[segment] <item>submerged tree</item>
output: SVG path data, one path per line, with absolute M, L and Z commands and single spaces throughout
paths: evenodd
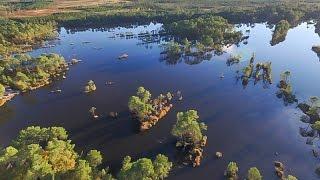
M 287 33 L 290 28 L 291 25 L 290 24 L 287 20 L 281 20 L 281 21 L 277 23 L 274 31 L 272 36 L 272 40 L 271 40 L 270 44 L 273 46 L 279 43 L 284 41 L 286 37 Z
M 227 165 L 226 175 L 228 179 L 229 180 L 237 180 L 238 178 L 238 172 L 239 170 L 237 164 L 234 162 L 229 162 L 228 167 Z
M 291 75 L 290 71 L 286 71 L 282 73 L 281 74 L 281 79 L 278 85 L 279 91 L 276 93 L 278 98 L 282 98 L 284 102 L 285 105 L 291 104 L 295 102 L 297 102 L 297 100 L 294 94 L 293 93 L 292 87 L 290 81 L 290 75 Z
M 186 38 L 184 38 L 182 42 L 182 44 L 184 52 L 189 53 L 191 50 L 191 45 L 192 45 L 190 41 Z
M 204 123 L 200 122 L 199 121 L 199 117 L 196 110 L 189 110 L 189 111 L 183 112 L 179 112 L 177 115 L 177 121 L 173 128 L 171 132 L 173 136 L 175 136 L 177 139 L 176 147 L 181 149 L 183 151 L 182 152 L 186 153 L 186 157 L 189 157 L 188 161 L 191 161 L 194 167 L 200 165 L 200 162 L 202 157 L 203 147 L 206 145 L 207 137 L 203 135 L 203 131 L 207 129 L 207 127 Z
M 249 82 L 250 78 L 254 79 L 254 84 L 256 84 L 261 80 L 263 81 L 264 85 L 264 87 L 268 87 L 269 84 L 272 84 L 272 73 L 271 62 L 257 63 L 254 66 L 255 54 L 253 54 L 252 57 L 251 57 L 248 65 L 242 69 L 242 75 L 241 77 L 243 86 L 246 87 Z
M 151 99 L 151 93 L 143 87 L 139 87 L 137 91 L 136 96 L 131 96 L 129 99 L 128 105 L 130 112 L 131 112 L 134 119 L 138 119 L 140 124 L 140 129 L 141 131 L 146 130 L 150 128 L 154 125 L 162 118 L 168 113 L 172 106 L 170 102 L 172 98 L 172 94 L 169 92 L 165 95 L 160 94 L 157 98 L 153 99 Z
M 171 132 L 172 134 L 173 135 L 179 139 L 189 139 L 194 143 L 198 143 L 203 139 L 203 135 L 202 132 L 207 129 L 207 126 L 203 123 L 199 122 L 199 117 L 196 110 L 188 110 L 190 111 L 183 112 L 179 112 L 177 115 L 177 120 Z
M 85 92 L 87 93 L 92 92 L 96 90 L 96 86 L 93 80 L 89 80 L 87 83 L 87 85 L 85 87 Z
M 253 167 L 248 170 L 247 179 L 250 180 L 262 180 L 262 177 L 258 169 L 259 168 Z
M 229 24 L 227 20 L 221 17 L 215 16 L 207 16 L 205 17 L 199 17 L 187 20 L 183 20 L 167 24 L 164 25 L 164 29 L 170 34 L 178 38 L 178 39 L 182 39 L 186 38 L 190 40 L 198 40 L 206 46 L 211 46 L 215 44 L 221 44 L 225 45 L 238 42 L 241 40 L 242 34 L 240 31 L 235 31 L 233 25 Z
M 123 161 L 122 163 L 122 167 L 118 175 L 118 179 L 121 180 L 132 180 L 151 179 L 158 180 L 166 178 L 169 174 L 170 171 L 172 167 L 172 163 L 169 161 L 167 157 L 161 154 L 159 154 L 153 162 L 150 159 L 146 158 L 142 158 L 135 161 L 133 163 L 130 156 L 126 156 Z
M 180 57 L 181 53 L 181 49 L 179 44 L 175 42 L 172 42 L 168 43 L 165 47 L 165 49 L 167 53 L 167 58 L 174 59 L 176 59 Z

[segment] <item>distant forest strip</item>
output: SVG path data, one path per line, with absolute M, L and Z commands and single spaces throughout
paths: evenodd
M 21 21 L 34 22 L 38 23 L 51 21 L 55 21 L 61 26 L 69 28 L 78 27 L 90 27 L 92 28 L 104 26 L 108 26 L 137 23 L 135 22 L 143 23 L 153 21 L 165 23 L 170 23 L 179 20 L 183 20 L 210 14 L 221 16 L 227 19 L 232 23 L 244 23 L 267 22 L 274 24 L 282 20 L 287 20 L 290 24 L 294 25 L 303 20 L 315 19 L 319 19 L 320 15 L 320 2 L 318 3 L 311 1 L 296 2 L 280 0 L 280 1 L 253 0 L 249 1 L 237 0 L 226 1 L 218 0 L 201 0 L 197 1 L 193 0 L 140 0 L 136 1 L 130 1 L 126 3 L 102 5 L 94 7 L 79 7 L 72 9 L 68 12 L 60 13 L 56 13 L 44 16 L 24 17 L 15 18 L 8 13 L 2 16 Z

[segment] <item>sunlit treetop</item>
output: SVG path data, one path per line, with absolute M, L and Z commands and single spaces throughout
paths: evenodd
M 171 132 L 172 134 L 173 135 L 179 138 L 182 138 L 187 137 L 191 138 L 193 142 L 199 142 L 202 140 L 203 136 L 202 132 L 207 129 L 207 127 L 204 123 L 200 122 L 199 121 L 199 117 L 196 110 L 189 110 L 185 112 L 181 112 L 177 113 L 177 119 L 176 123 L 173 128 Z
M 139 159 L 136 161 L 132 162 L 132 160 L 130 156 L 126 156 L 123 161 L 121 170 L 120 171 L 118 177 L 119 180 L 135 180 L 142 179 L 147 180 L 156 179 L 154 180 L 161 179 L 167 177 L 172 167 L 172 163 L 170 162 L 166 156 L 159 154 L 153 162 L 151 160 L 147 158 L 143 158 Z

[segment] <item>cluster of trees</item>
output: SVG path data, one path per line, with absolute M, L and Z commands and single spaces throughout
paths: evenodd
M 131 96 L 129 100 L 128 105 L 130 111 L 135 113 L 139 119 L 144 119 L 146 115 L 151 114 L 154 110 L 151 103 L 150 102 L 151 97 L 151 93 L 143 87 L 139 87 L 137 91 L 137 96 Z
M 225 174 L 228 180 L 235 180 L 239 179 L 238 174 L 239 170 L 238 166 L 236 162 L 229 162 L 229 163 L 225 172 Z M 248 170 L 246 178 L 248 180 L 262 180 L 263 178 L 263 177 L 260 172 L 258 168 L 256 167 L 252 167 Z M 289 180 L 297 180 L 297 178 L 291 175 L 289 175 L 286 177 L 280 179 Z
M 173 97 L 173 95 L 169 92 L 165 95 L 161 94 L 156 98 L 155 99 L 151 99 L 151 93 L 143 87 L 139 87 L 137 90 L 136 96 L 131 96 L 129 99 L 128 106 L 134 118 L 138 118 L 138 119 L 140 123 L 140 130 L 145 130 L 150 128 L 154 125 L 163 117 L 168 113 L 172 106 L 173 105 L 169 103 Z
M 33 22 L 34 23 L 28 22 L 21 22 L 12 20 L 0 19 L 0 58 L 6 58 L 13 53 L 19 52 L 23 52 L 30 49 L 33 46 L 41 43 L 46 40 L 52 39 L 52 38 L 56 37 L 57 33 L 56 34 L 55 28 L 56 24 L 52 22 L 37 23 Z
M 56 54 L 43 54 L 38 57 L 32 57 L 28 55 L 24 54 L 20 54 L 12 56 L 8 58 L 0 61 L 0 83 L 4 85 L 9 86 L 13 88 L 21 91 L 25 91 L 34 89 L 44 85 L 48 84 L 52 77 L 60 75 L 67 69 L 67 65 L 63 57 Z
M 276 93 L 278 98 L 282 98 L 285 104 L 285 105 L 290 104 L 291 104 L 298 101 L 293 93 L 292 87 L 290 82 L 290 78 L 291 74 L 290 71 L 286 71 L 282 73 L 281 74 L 281 78 L 279 84 L 277 85 L 279 89 L 280 90 Z
M 279 43 L 284 41 L 286 37 L 287 33 L 291 26 L 289 22 L 286 20 L 282 20 L 276 24 L 272 37 L 272 39 L 270 43 L 273 46 Z
M 159 154 L 158 154 L 153 162 L 151 159 L 145 158 L 138 159 L 137 161 L 132 162 L 131 158 L 130 156 L 126 156 L 123 161 L 118 177 L 119 180 L 140 180 L 145 179 L 156 180 L 160 180 L 165 178 L 168 177 L 170 171 L 172 167 L 172 164 L 165 155 Z
M 266 84 L 272 84 L 272 73 L 271 62 L 259 63 L 258 63 L 255 65 L 254 66 L 255 54 L 253 54 L 250 60 L 248 65 L 242 69 L 242 77 L 241 75 L 242 80 L 242 84 L 245 88 L 246 87 L 251 77 L 252 78 L 254 79 L 254 84 L 255 84 L 261 80 Z
M 177 147 L 182 150 L 182 152 L 186 154 L 187 160 L 192 163 L 194 167 L 200 165 L 200 162 L 202 157 L 203 147 L 206 145 L 207 137 L 203 135 L 203 130 L 207 130 L 207 126 L 202 122 L 199 121 L 199 117 L 197 111 L 195 110 L 189 110 L 185 112 L 178 112 L 177 115 L 177 119 L 176 123 L 173 127 L 171 134 L 177 138 L 177 140 L 176 147 Z
M 91 150 L 85 155 L 80 155 L 74 150 L 75 146 L 68 138 L 67 131 L 61 127 L 56 127 L 42 128 L 38 126 L 31 126 L 21 131 L 15 140 L 12 141 L 11 145 L 1 150 L 0 157 L 0 179 L 51 179 L 98 180 L 114 180 L 115 178 L 108 172 L 108 168 L 100 168 L 103 160 L 102 154 L 96 150 Z M 125 157 L 123 161 L 122 167 L 117 177 L 119 180 L 158 179 L 162 179 L 167 177 L 172 167 L 172 164 L 166 156 L 159 154 L 154 161 L 146 158 L 142 158 L 132 162 L 130 156 Z
M 164 25 L 164 28 L 167 33 L 176 37 L 181 41 L 186 38 L 189 40 L 196 41 L 206 47 L 214 47 L 214 45 L 225 45 L 239 42 L 241 40 L 242 34 L 241 32 L 235 30 L 233 25 L 229 24 L 227 20 L 218 16 L 214 16 L 208 15 L 203 17 L 193 18 L 192 19 L 179 21 Z
M 47 179 L 45 178 L 58 179 L 112 179 L 112 176 L 108 173 L 108 169 L 100 169 L 96 168 L 102 163 L 102 156 L 100 152 L 96 150 L 89 151 L 85 157 L 81 157 L 74 149 L 75 145 L 71 143 L 71 140 L 68 140 L 68 135 L 65 129 L 61 127 L 42 128 L 38 126 L 32 126 L 22 130 L 21 130 L 16 139 L 12 141 L 11 145 L 3 149 L 2 149 L 0 157 L 0 173 L 1 179 Z

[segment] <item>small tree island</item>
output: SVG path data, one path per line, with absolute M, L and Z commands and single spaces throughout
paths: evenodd
M 207 140 L 207 136 L 202 135 L 203 131 L 207 129 L 207 127 L 204 123 L 200 122 L 199 121 L 199 117 L 196 110 L 189 110 L 185 112 L 181 112 L 177 113 L 177 120 L 171 132 L 173 136 L 177 137 L 176 147 L 180 149 L 184 155 L 186 160 L 190 163 L 192 163 L 193 167 L 199 166 L 201 161 L 204 146 L 206 145 Z
M 143 131 L 149 129 L 153 126 L 162 118 L 169 112 L 173 105 L 169 103 L 173 97 L 171 93 L 169 92 L 165 95 L 160 94 L 157 98 L 153 99 L 151 99 L 151 93 L 143 87 L 139 87 L 137 91 L 136 96 L 131 96 L 129 99 L 128 106 L 133 118 L 139 120 L 140 126 L 140 131 Z
M 96 86 L 93 80 L 89 80 L 87 83 L 87 84 L 84 89 L 84 92 L 88 93 L 92 92 L 96 90 Z
M 272 40 L 271 40 L 270 44 L 273 46 L 277 44 L 279 44 L 279 43 L 284 41 L 289 30 L 291 26 L 289 22 L 286 20 L 282 20 L 280 21 L 275 25 L 275 29 L 272 36 Z
M 281 74 L 281 79 L 278 85 L 279 90 L 276 94 L 278 98 L 282 98 L 285 104 L 286 105 L 291 104 L 298 101 L 293 93 L 292 87 L 290 82 L 290 78 L 291 74 L 290 71 L 286 71 L 282 73 Z
M 252 57 L 251 57 L 248 65 L 242 69 L 242 74 L 241 79 L 242 77 L 242 83 L 244 87 L 248 84 L 249 81 L 252 77 L 254 80 L 254 84 L 255 84 L 261 80 L 266 84 L 272 84 L 272 73 L 271 62 L 257 63 L 254 66 L 255 54 L 253 54 Z

